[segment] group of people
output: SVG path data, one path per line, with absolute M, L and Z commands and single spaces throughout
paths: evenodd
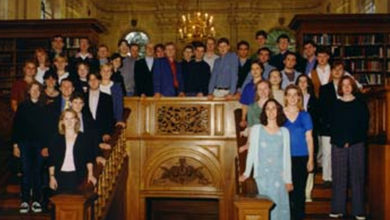
M 276 205 L 271 212 L 271 219 L 286 219 L 301 220 L 305 218 L 305 202 L 312 202 L 311 193 L 313 188 L 315 168 L 319 163 L 322 168 L 322 176 L 325 187 L 332 187 L 332 201 L 330 218 L 343 218 L 346 214 L 347 189 L 349 184 L 352 189 L 352 215 L 359 220 L 366 219 L 364 206 L 365 156 L 365 144 L 367 136 L 369 119 L 368 107 L 361 95 L 362 87 L 344 68 L 344 64 L 340 61 L 329 62 L 331 55 L 327 48 L 319 47 L 312 41 L 306 41 L 304 45 L 304 54 L 305 60 L 298 61 L 302 57 L 292 52 L 286 51 L 273 56 L 268 63 L 270 51 L 263 47 L 258 50 L 259 59 L 251 63 L 250 78 L 250 82 L 245 85 L 240 96 L 240 102 L 242 106 L 242 115 L 240 126 L 248 128 L 240 135 L 248 135 L 248 142 L 239 148 L 239 154 L 248 150 L 245 172 L 240 176 L 239 180 L 244 181 L 249 177 L 253 168 L 253 176 L 257 184 L 259 193 L 270 197 Z M 275 60 L 279 58 L 283 60 L 284 66 L 277 67 Z M 279 45 L 283 38 L 278 38 Z M 306 72 L 299 72 L 299 67 Z M 299 62 L 302 66 L 298 67 Z
M 155 97 L 153 98 L 180 96 L 205 97 L 209 100 L 222 96 L 227 100 L 239 100 L 242 105 L 242 117 L 240 126 L 248 129 L 248 143 L 239 149 L 240 154 L 248 149 L 248 159 L 245 173 L 240 178 L 241 182 L 250 176 L 252 166 L 260 194 L 266 194 L 277 204 L 271 213 L 271 219 L 303 219 L 305 215 L 305 201 L 310 202 L 314 180 L 313 173 L 318 162 L 322 165 L 324 185 L 333 187 L 332 212 L 329 217 L 339 218 L 346 214 L 345 201 L 348 174 L 352 173 L 349 180 L 353 189 L 353 214 L 358 219 L 364 219 L 364 145 L 368 124 L 368 109 L 358 92 L 362 87 L 345 70 L 342 62 L 330 62 L 331 54 L 327 48 L 318 46 L 312 41 L 305 42 L 303 57 L 289 50 L 290 38 L 284 33 L 277 38 L 279 53 L 274 55 L 266 46 L 267 36 L 266 31 L 258 31 L 255 36 L 259 48 L 255 54 L 250 55 L 250 44 L 246 41 L 237 42 L 237 53 L 232 52 L 228 38 L 209 38 L 204 42 L 194 42 L 184 47 L 181 61 L 176 61 L 176 45 L 171 42 L 164 44 L 145 44 L 145 58 L 139 58 L 140 45 L 122 40 L 118 41 L 118 53 L 111 53 L 106 45 L 98 45 L 95 56 L 87 38 L 80 38 L 80 50 L 75 56 L 69 57 L 64 44 L 64 37 L 59 35 L 53 37 L 51 50 L 36 49 L 33 60 L 26 60 L 23 70 L 23 79 L 15 81 L 11 94 L 11 106 L 15 114 L 13 132 L 14 155 L 22 158 L 22 201 L 20 212 L 27 213 L 30 209 L 34 212 L 41 212 L 42 168 L 46 160 L 49 172 L 48 186 L 58 194 L 75 191 L 82 180 L 97 182 L 92 172 L 94 163 L 106 163 L 101 156 L 102 149 L 109 149 L 107 142 L 115 126 L 125 126 L 123 119 L 123 96 Z

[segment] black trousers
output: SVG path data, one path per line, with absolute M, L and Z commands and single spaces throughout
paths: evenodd
M 78 188 L 82 181 L 76 171 L 72 172 L 63 172 L 61 171 L 56 173 L 56 178 L 58 186 L 57 190 L 53 193 L 56 194 L 71 194 L 76 193 L 78 192 Z
M 303 220 L 305 217 L 305 191 L 308 174 L 307 169 L 308 156 L 293 156 L 291 161 L 292 163 L 292 180 L 294 189 L 289 195 L 290 201 L 291 220 Z
M 33 202 L 41 202 L 42 190 L 42 165 L 43 159 L 40 153 L 41 148 L 41 144 L 37 142 L 31 141 L 24 141 L 18 144 L 21 152 L 22 170 L 23 171 L 21 184 L 21 188 L 22 202 L 30 202 L 31 197 L 30 192 L 31 188 L 33 193 L 32 198 Z

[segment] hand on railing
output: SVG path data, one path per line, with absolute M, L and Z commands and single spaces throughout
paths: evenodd
M 91 184 L 96 185 L 97 181 L 97 180 L 93 175 L 93 174 L 89 175 L 88 176 L 88 180 L 87 178 L 88 183 L 93 183 Z
M 120 121 L 118 122 L 117 122 L 115 126 L 118 127 L 119 126 L 123 128 L 127 127 L 126 126 L 126 124 L 124 122 Z
M 243 176 L 242 174 L 239 178 L 239 182 L 243 182 L 247 179 L 249 178 L 243 174 Z
M 103 166 L 104 167 L 106 163 L 106 159 L 100 156 L 96 158 L 96 164 L 99 164 Z
M 110 150 L 111 149 L 111 145 L 106 143 L 100 143 L 99 145 L 100 149 L 105 150 Z

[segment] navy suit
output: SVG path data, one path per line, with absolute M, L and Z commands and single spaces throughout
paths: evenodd
M 154 94 L 155 93 L 160 93 L 164 96 L 177 96 L 179 92 L 184 92 L 184 82 L 182 74 L 182 69 L 181 64 L 175 61 L 176 71 L 176 76 L 178 83 L 178 88 L 175 88 L 173 75 L 170 64 L 169 59 L 164 57 L 164 58 L 155 59 L 155 65 L 153 69 Z

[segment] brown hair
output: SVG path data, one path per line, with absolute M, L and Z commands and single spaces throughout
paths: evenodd
M 77 134 L 80 130 L 80 120 L 77 114 L 73 109 L 69 108 L 67 109 L 66 109 L 61 113 L 58 125 L 59 133 L 62 135 L 66 134 L 65 133 L 65 125 L 63 123 L 64 118 L 67 112 L 73 114 L 74 118 L 77 120 L 74 127 L 74 130 Z
M 34 53 L 34 57 L 36 64 L 37 68 L 39 66 L 39 62 L 37 58 L 37 53 L 41 53 L 44 54 L 45 58 L 45 67 L 49 67 L 50 66 L 50 62 L 47 52 L 42 48 L 38 48 L 36 49 L 35 49 Z
M 64 59 L 66 63 L 67 61 L 68 63 L 68 58 L 67 57 L 62 55 L 60 55 L 56 56 L 53 60 L 53 62 L 55 62 L 59 60 L 60 59 Z
M 331 66 L 331 68 L 332 70 L 338 67 L 338 66 L 342 66 L 344 70 L 345 68 L 345 64 L 341 61 L 334 61 Z
M 262 80 L 258 82 L 255 85 L 255 100 L 256 102 L 259 101 L 260 97 L 257 92 L 258 88 L 258 86 L 262 83 L 268 84 L 267 85 L 269 88 L 269 97 L 270 99 L 273 98 L 272 90 L 272 86 L 270 82 L 266 80 Z
M 297 106 L 299 110 L 299 111 L 303 111 L 304 110 L 303 105 L 303 94 L 300 88 L 297 86 L 293 84 L 291 84 L 287 86 L 285 90 L 284 97 L 285 97 L 285 101 L 284 106 L 287 106 L 287 94 L 289 90 L 296 90 L 298 94 L 299 98 L 298 102 L 298 106 Z
M 44 103 L 43 98 L 44 98 L 43 93 L 43 89 L 42 84 L 37 81 L 34 80 L 34 81 L 28 84 L 25 91 L 26 91 L 27 97 L 26 95 L 27 100 L 31 100 L 30 90 L 31 90 L 34 85 L 38 86 L 40 93 L 40 95 L 38 99 L 38 104 L 42 106 L 43 106 Z
M 279 89 L 281 89 L 281 85 L 283 81 L 283 77 L 281 71 L 279 71 L 279 70 L 275 68 L 276 69 L 272 69 L 269 73 L 268 78 L 270 78 L 272 73 L 274 72 L 278 72 L 279 74 L 280 80 L 281 78 L 279 85 Z
M 169 46 L 174 46 L 172 47 L 176 48 L 176 46 L 174 42 L 168 42 L 165 44 L 165 48 Z
M 265 126 L 268 124 L 268 118 L 266 114 L 266 108 L 269 103 L 275 103 L 277 110 L 277 116 L 276 120 L 278 127 L 282 127 L 287 119 L 285 115 L 283 110 L 283 106 L 276 101 L 276 100 L 272 98 L 268 100 L 267 100 L 264 105 L 262 109 L 262 111 L 260 115 L 260 123 Z
M 352 76 L 346 75 L 342 77 L 339 82 L 337 88 L 337 93 L 339 96 L 343 96 L 344 94 L 342 90 L 342 87 L 343 81 L 347 80 L 349 81 L 351 86 L 352 86 L 352 94 L 355 95 L 360 92 L 359 91 L 356 81 L 351 77 Z

